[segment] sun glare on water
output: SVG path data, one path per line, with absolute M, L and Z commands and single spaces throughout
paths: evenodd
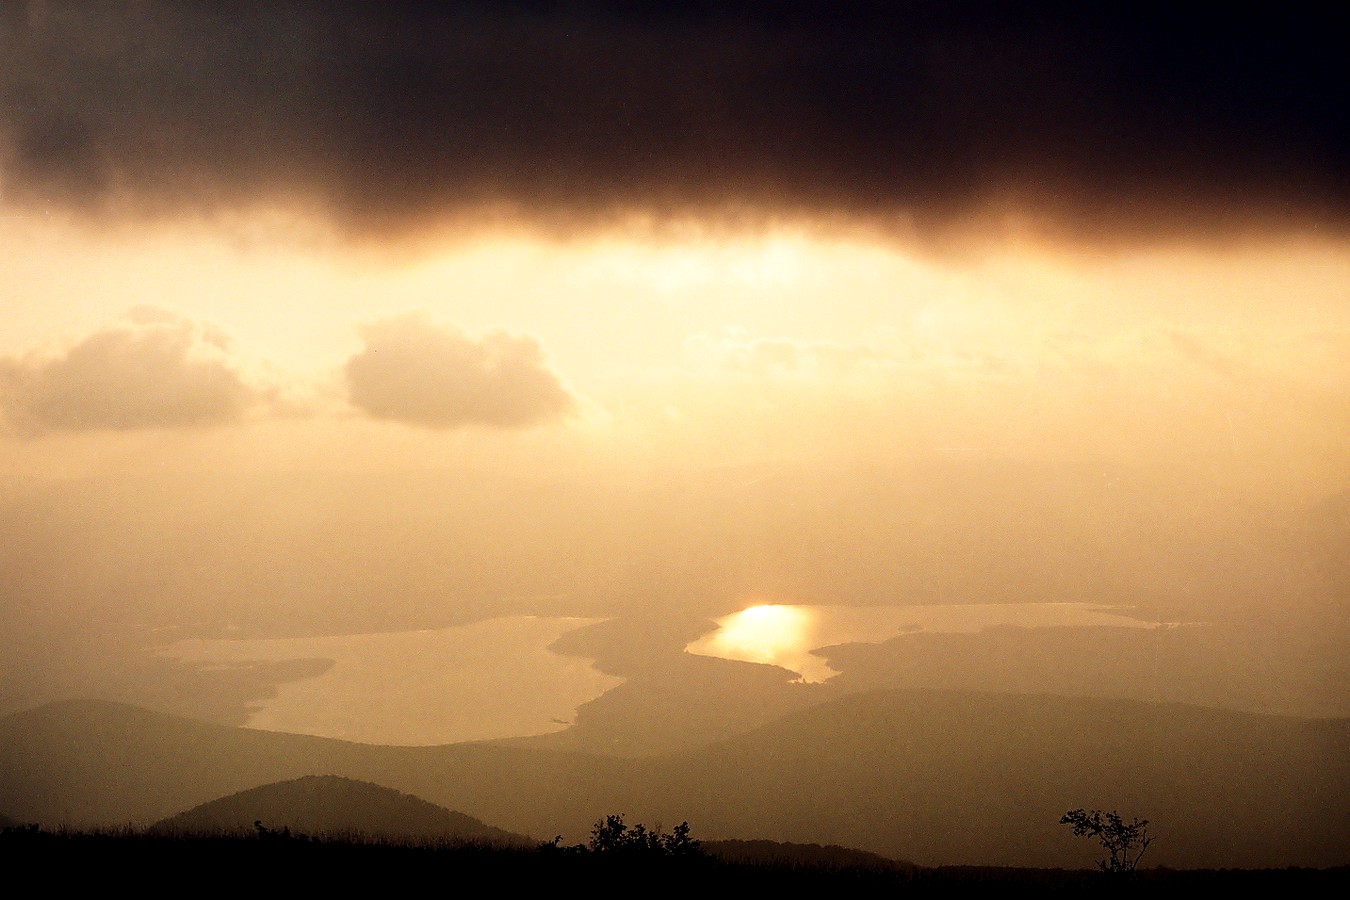
M 761 604 L 717 620 L 720 629 L 688 647 L 689 652 L 722 658 L 781 666 L 798 673 L 806 681 L 820 681 L 832 674 L 822 658 L 811 656 L 814 616 L 807 608 L 789 605 Z

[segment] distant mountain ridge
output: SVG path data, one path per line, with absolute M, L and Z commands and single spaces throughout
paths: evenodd
M 1149 852 L 1149 864 L 1183 868 L 1330 867 L 1350 862 L 1350 719 L 1305 719 L 1168 704 L 1056 696 L 913 690 L 852 695 L 815 705 L 719 743 L 660 756 L 628 758 L 481 743 L 426 747 L 383 747 L 222 726 L 91 700 L 59 703 L 0 718 L 0 806 L 11 818 L 48 825 L 145 825 L 240 791 L 318 773 L 374 782 L 530 838 L 584 842 L 594 821 L 611 812 L 657 826 L 688 820 L 698 840 L 764 840 L 854 848 L 923 865 L 1091 866 L 1095 850 L 1057 822 L 1071 807 L 1099 807 L 1151 819 L 1160 840 Z
M 454 842 L 476 842 L 510 846 L 534 846 L 538 841 L 490 826 L 477 819 L 428 802 L 421 798 L 373 783 L 332 775 L 303 777 L 256 787 L 214 800 L 152 824 L 151 832 L 176 834 L 253 833 L 255 821 L 272 831 L 288 829 L 293 833 L 313 836 L 405 840 L 412 838 Z

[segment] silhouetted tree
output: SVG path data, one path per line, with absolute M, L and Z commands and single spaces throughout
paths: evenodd
M 1085 810 L 1080 808 L 1068 812 L 1061 818 L 1060 823 L 1072 826 L 1074 835 L 1095 838 L 1108 853 L 1108 859 L 1096 861 L 1099 869 L 1110 874 L 1123 875 L 1133 872 L 1143 854 L 1155 838 L 1147 834 L 1148 820 L 1134 819 L 1127 824 L 1116 811 Z
M 641 823 L 631 827 L 624 822 L 622 814 L 611 814 L 595 823 L 588 846 L 593 853 L 615 853 L 672 856 L 692 856 L 701 852 L 701 843 L 690 836 L 690 827 L 687 822 L 681 822 L 668 834 L 661 832 L 659 828 L 649 830 Z
M 664 851 L 673 856 L 683 856 L 696 855 L 702 852 L 701 842 L 691 837 L 690 832 L 690 827 L 686 821 L 674 827 L 671 834 L 662 837 Z

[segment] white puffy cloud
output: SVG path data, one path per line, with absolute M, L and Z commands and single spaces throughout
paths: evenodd
M 213 425 L 238 419 L 259 397 L 257 391 L 243 380 L 227 356 L 228 338 L 216 328 L 193 322 L 167 310 L 141 306 L 128 313 L 124 322 L 96 331 L 58 354 L 30 354 L 21 358 L 0 358 L 0 410 L 10 431 L 29 436 L 55 431 L 114 430 Z
M 576 401 L 545 365 L 541 348 L 533 339 L 495 331 L 475 339 L 422 313 L 410 313 L 367 324 L 361 330 L 366 349 L 348 359 L 345 370 L 351 403 L 372 417 L 437 428 L 449 428 L 479 425 L 501 428 L 522 428 L 561 418 L 575 407 Z

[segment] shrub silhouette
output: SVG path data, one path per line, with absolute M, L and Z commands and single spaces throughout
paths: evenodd
M 269 829 L 259 820 L 255 820 L 254 828 L 258 838 L 262 840 L 275 841 L 288 841 L 292 840 L 305 841 L 311 840 L 308 835 L 301 833 L 292 834 L 289 826 L 284 826 L 281 830 Z
M 585 849 L 593 853 L 630 856 L 654 856 L 687 857 L 701 854 L 701 843 L 690 836 L 690 827 L 687 822 L 682 822 L 669 833 L 662 832 L 659 828 L 649 829 L 641 823 L 631 827 L 626 824 L 622 814 L 611 814 L 597 821 L 592 829 L 591 837 Z M 561 838 L 555 838 L 552 846 L 557 846 Z
M 1095 838 L 1108 853 L 1108 859 L 1096 861 L 1098 868 L 1107 874 L 1122 875 L 1133 873 L 1144 852 L 1155 838 L 1147 834 L 1148 820 L 1134 819 L 1127 824 L 1116 811 L 1085 810 L 1080 808 L 1069 811 L 1061 818 L 1060 823 L 1072 826 L 1074 836 L 1086 836 Z

